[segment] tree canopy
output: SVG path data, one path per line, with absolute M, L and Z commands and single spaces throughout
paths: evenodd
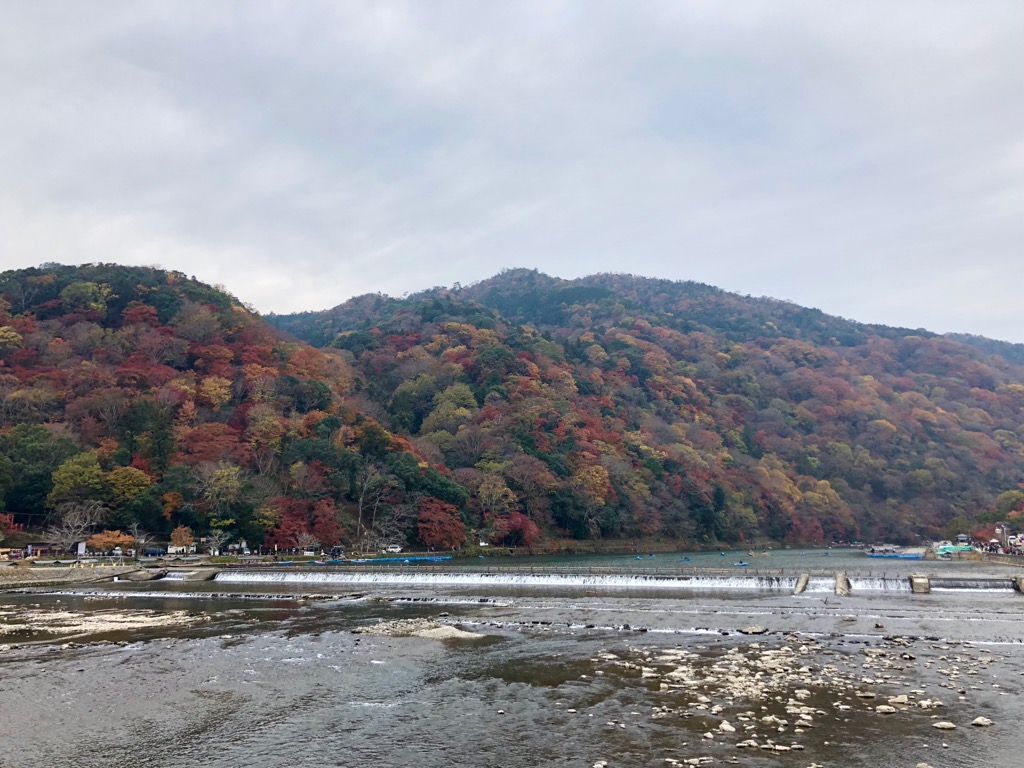
M 86 532 L 141 530 L 164 539 L 183 527 L 219 545 L 226 536 L 293 547 L 301 542 L 371 548 L 395 543 L 448 549 L 478 537 L 509 546 L 533 546 L 547 538 L 666 538 L 692 546 L 772 540 L 797 543 L 929 537 L 994 517 L 1019 520 L 1024 472 L 1024 366 L 996 343 L 858 324 L 783 302 L 738 296 L 704 285 L 605 274 L 568 282 L 518 269 L 469 287 L 432 290 L 402 299 L 362 296 L 328 312 L 262 319 L 225 292 L 173 271 L 103 264 L 54 266 L 0 273 L 0 498 L 13 526 L 56 530 L 76 505 L 100 505 Z

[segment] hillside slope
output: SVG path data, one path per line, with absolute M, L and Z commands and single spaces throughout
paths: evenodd
M 512 541 L 533 524 L 543 531 L 579 537 L 661 536 L 700 542 L 738 542 L 765 536 L 784 542 L 937 537 L 991 514 L 997 497 L 1024 481 L 1024 366 L 990 352 L 1014 346 L 852 322 L 785 302 L 737 296 L 706 285 L 603 274 L 568 282 L 528 270 L 512 270 L 473 286 L 431 290 L 402 300 L 366 295 L 326 312 L 270 318 L 281 329 L 346 352 L 367 409 L 433 464 L 446 467 L 468 492 L 467 520 Z
M 606 274 L 568 282 L 521 269 L 457 290 L 438 288 L 404 299 L 363 296 L 326 313 L 270 318 L 280 328 L 318 343 L 315 349 L 253 314 L 227 293 L 171 271 L 103 265 L 51 266 L 0 274 L 0 463 L 1 525 L 68 526 L 86 508 L 90 530 L 137 527 L 160 539 L 183 527 L 214 544 L 239 538 L 283 547 L 336 545 L 372 549 L 391 543 L 444 549 L 480 538 L 507 545 L 534 544 L 546 538 L 666 538 L 702 547 L 772 540 L 794 543 L 932 537 L 998 517 L 1016 522 L 1024 499 L 1024 367 L 992 352 L 1006 345 L 854 323 L 783 302 L 736 296 L 708 286 Z
M 68 540 L 103 529 L 138 529 L 165 541 L 173 529 L 187 529 L 214 545 L 239 538 L 287 547 L 354 543 L 374 547 L 379 541 L 415 539 L 421 506 L 441 509 L 440 523 L 457 528 L 460 522 L 448 512 L 465 503 L 465 491 L 411 453 L 406 442 L 392 436 L 350 401 L 354 375 L 338 352 L 317 350 L 279 332 L 227 294 L 175 272 L 101 264 L 78 267 L 55 265 L 0 274 L 0 499 L 7 514 L 0 523 L 32 530 L 50 526 Z

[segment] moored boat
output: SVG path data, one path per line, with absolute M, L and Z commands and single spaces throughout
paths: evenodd
M 939 556 L 961 552 L 970 552 L 974 550 L 971 544 L 953 544 L 943 543 L 936 546 L 934 550 L 936 555 Z
M 916 560 L 924 559 L 925 555 L 925 548 L 904 548 L 892 546 L 869 547 L 866 551 L 867 556 L 873 558 L 888 558 L 893 559 Z

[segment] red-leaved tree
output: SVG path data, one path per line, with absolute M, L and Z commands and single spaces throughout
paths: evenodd
M 344 532 L 340 520 L 339 512 L 336 508 L 333 499 L 326 499 L 316 502 L 313 508 L 313 521 L 312 532 L 321 545 L 329 547 L 340 544 L 343 538 Z
M 541 531 L 535 522 L 525 515 L 517 511 L 498 517 L 495 522 L 495 540 L 507 546 L 524 546 L 531 549 L 541 535 Z
M 5 513 L 0 515 L 0 541 L 2 541 L 9 535 L 15 532 L 19 532 L 23 530 L 23 526 L 15 522 L 13 514 Z
M 418 520 L 418 535 L 423 544 L 430 548 L 441 549 L 457 548 L 463 542 L 465 535 L 465 526 L 455 506 L 433 497 L 425 497 L 419 501 Z

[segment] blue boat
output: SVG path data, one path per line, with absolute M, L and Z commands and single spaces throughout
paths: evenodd
M 872 547 L 866 553 L 869 558 L 879 558 L 909 560 L 924 560 L 925 552 L 923 548 L 905 549 L 888 546 Z

